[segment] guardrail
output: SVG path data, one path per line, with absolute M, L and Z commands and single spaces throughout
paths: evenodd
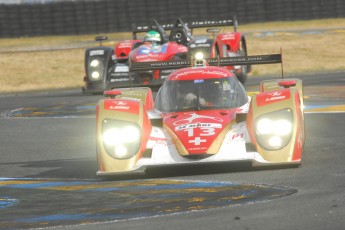
M 131 31 L 133 23 L 148 23 L 155 19 L 162 23 L 170 23 L 175 21 L 177 17 L 181 17 L 185 21 L 216 19 L 230 17 L 234 14 L 236 14 L 240 24 L 256 22 L 303 20 L 329 18 L 341 18 L 345 17 L 345 0 L 240 0 L 142 0 L 80 0 L 78 1 L 54 1 L 38 4 L 0 4 L 0 37 L 14 37 L 31 36 L 54 35 L 65 35 L 99 33 L 118 32 Z

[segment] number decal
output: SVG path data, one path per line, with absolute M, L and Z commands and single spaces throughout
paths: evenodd
M 210 136 L 215 135 L 215 130 L 214 128 L 210 128 L 206 127 L 205 128 L 201 128 L 202 130 L 202 134 L 201 132 L 200 136 Z
M 200 136 L 211 136 L 215 135 L 215 128 L 205 127 L 201 128 L 200 128 L 202 132 L 201 132 Z M 183 130 L 188 133 L 188 137 L 193 137 L 194 135 L 194 128 L 191 128 Z

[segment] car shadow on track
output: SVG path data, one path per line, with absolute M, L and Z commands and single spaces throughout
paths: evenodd
M 145 174 L 129 174 L 105 176 L 96 176 L 97 168 L 97 161 L 93 158 L 85 158 L 81 159 L 75 159 L 53 160 L 44 161 L 22 162 L 0 164 L 0 168 L 11 167 L 13 172 L 19 172 L 22 176 L 16 176 L 10 175 L 10 177 L 39 178 L 77 179 L 88 180 L 86 179 L 109 180 L 115 181 L 120 180 L 145 179 L 165 178 L 174 177 L 193 176 L 213 174 L 217 174 L 247 172 L 251 172 L 267 170 L 287 169 L 296 167 L 298 166 L 271 166 L 256 168 L 252 167 L 251 162 L 240 162 L 226 163 L 210 165 L 206 164 L 189 166 L 166 166 L 151 168 L 146 170 Z
M 252 167 L 252 162 L 235 162 L 233 163 L 226 163 L 210 165 L 205 164 L 201 165 L 185 166 L 166 166 L 151 168 L 146 170 L 145 175 L 141 174 L 133 175 L 109 176 L 105 176 L 99 177 L 105 180 L 118 180 L 141 179 L 153 179 L 174 177 L 195 176 L 217 174 L 223 174 L 227 173 L 229 174 L 234 173 L 247 172 L 251 172 L 269 170 L 281 170 L 294 168 L 299 167 L 295 165 L 285 166 L 266 166 L 258 168 Z

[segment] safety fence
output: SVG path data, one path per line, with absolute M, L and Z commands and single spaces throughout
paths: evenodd
M 257 22 L 280 21 L 303 20 L 329 18 L 341 18 L 345 17 L 345 0 L 91 0 L 53 1 L 37 4 L 0 4 L 0 37 L 18 37 L 29 36 L 86 34 L 131 31 L 133 23 L 144 24 L 148 24 L 155 18 L 161 23 L 174 23 L 177 17 L 181 17 L 186 22 L 194 20 L 208 20 L 229 18 L 233 15 L 236 14 L 240 24 Z

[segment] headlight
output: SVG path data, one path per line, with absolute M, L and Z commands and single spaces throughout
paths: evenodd
M 94 58 L 89 60 L 88 61 L 88 75 L 90 80 L 93 81 L 98 81 L 102 79 L 103 79 L 104 67 L 104 63 L 103 65 L 102 59 L 98 58 Z
M 96 60 L 92 60 L 90 64 L 91 67 L 95 67 L 99 66 L 99 61 L 95 59 Z
M 288 109 L 265 114 L 257 118 L 255 122 L 255 127 L 256 135 L 259 145 L 268 150 L 275 150 L 280 149 L 287 145 L 290 140 L 293 129 L 293 115 L 291 109 Z
M 102 139 L 104 146 L 106 150 L 109 155 L 115 158 L 123 159 L 125 158 L 129 158 L 136 154 L 139 148 L 140 142 L 141 132 L 139 126 L 135 123 L 117 120 L 109 119 L 103 120 L 102 135 Z
M 92 71 L 91 77 L 94 79 L 99 79 L 100 75 L 99 72 L 95 71 L 93 73 Z
M 128 154 L 128 148 L 127 150 L 126 146 L 122 145 L 117 145 L 114 150 L 114 155 L 118 157 L 116 158 L 126 158 L 126 157 Z
M 286 135 L 290 135 L 292 130 L 292 123 L 288 120 L 282 119 L 277 121 L 273 124 L 275 124 L 274 131 L 276 134 L 281 136 Z
M 202 52 L 197 52 L 195 55 L 195 59 L 198 59 L 199 60 L 204 58 L 204 56 Z
M 291 133 L 292 129 L 292 125 L 290 121 L 288 120 L 283 119 L 277 120 L 271 120 L 267 118 L 262 118 L 257 121 L 257 127 L 256 127 L 258 134 L 263 135 L 271 134 L 280 135 L 288 135 Z
M 126 143 L 131 143 L 136 142 L 139 140 L 140 136 L 140 132 L 138 128 L 133 126 L 125 126 L 127 127 L 119 128 L 109 128 L 108 130 L 104 131 L 103 136 L 104 143 L 110 146 L 115 146 L 119 144 Z
M 272 120 L 266 118 L 262 118 L 258 120 L 257 123 L 256 127 L 257 133 L 262 135 L 269 134 L 272 132 L 273 123 Z

